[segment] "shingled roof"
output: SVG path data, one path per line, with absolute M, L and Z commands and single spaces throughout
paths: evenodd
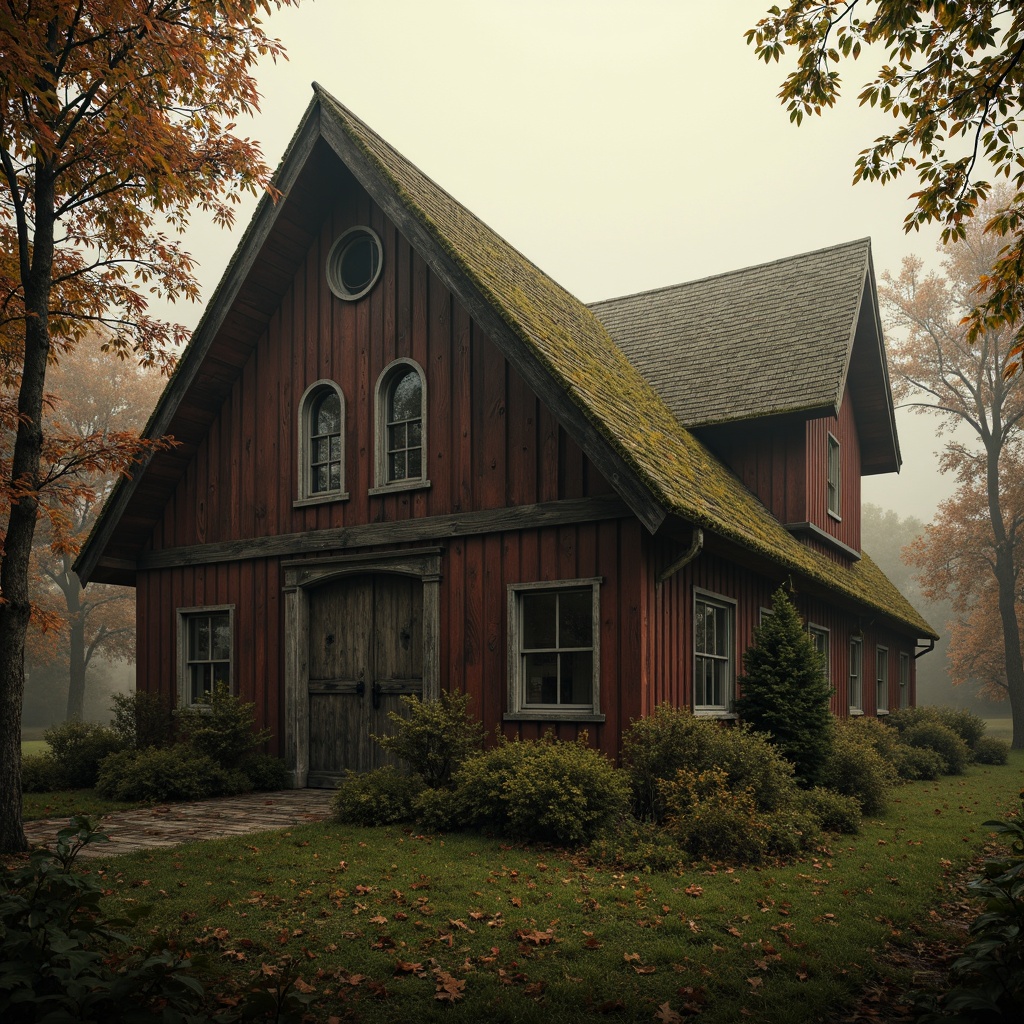
M 318 119 L 317 131 L 358 180 L 564 424 L 652 533 L 672 514 L 764 556 L 783 570 L 795 572 L 907 625 L 924 637 L 935 632 L 866 557 L 849 568 L 840 566 L 794 539 L 753 495 L 685 426 L 615 342 L 594 312 L 545 274 L 317 85 L 316 94 L 296 137 Z M 96 529 L 78 562 L 87 570 L 98 558 Z M 141 474 L 119 485 L 115 505 L 124 509 Z M 289 161 L 303 158 L 288 151 L 279 174 L 295 176 Z M 219 288 L 210 305 L 231 300 Z M 176 401 L 171 385 L 161 403 Z M 178 373 L 184 388 L 193 375 Z M 251 265 L 255 255 L 249 252 L 240 262 Z M 108 539 L 117 523 L 108 522 L 105 531 Z M 191 345 L 181 362 L 191 359 Z

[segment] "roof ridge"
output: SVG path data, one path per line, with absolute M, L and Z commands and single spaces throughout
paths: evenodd
M 747 274 L 754 271 L 789 263 L 805 258 L 820 256 L 825 253 L 834 252 L 865 244 L 870 254 L 870 235 L 859 238 L 765 262 L 702 277 L 653 288 L 606 298 L 587 303 L 590 308 L 601 305 L 620 302 L 630 299 L 660 294 L 721 279 Z

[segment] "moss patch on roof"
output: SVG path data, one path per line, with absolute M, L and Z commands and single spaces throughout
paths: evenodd
M 668 510 L 770 558 L 773 562 L 832 587 L 929 637 L 935 632 L 867 557 L 849 569 L 838 565 L 795 540 L 733 473 L 717 460 L 680 422 L 616 344 L 593 312 L 471 213 L 321 88 L 318 93 L 327 113 L 373 165 L 407 209 L 478 288 L 481 295 L 564 388 L 595 429 L 641 477 L 659 502 Z

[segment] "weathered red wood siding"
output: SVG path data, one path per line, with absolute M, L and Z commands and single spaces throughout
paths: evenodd
M 820 418 L 808 422 L 806 434 L 806 519 L 854 551 L 860 551 L 861 467 L 860 445 L 851 400 L 847 393 L 841 405 L 839 415 Z M 827 501 L 828 437 L 830 433 L 840 444 L 840 514 L 838 519 L 828 512 Z

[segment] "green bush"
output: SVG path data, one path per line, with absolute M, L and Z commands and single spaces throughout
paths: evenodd
M 111 709 L 113 713 L 112 728 L 122 741 L 125 747 L 143 749 L 151 746 L 164 748 L 174 743 L 174 720 L 170 701 L 163 695 L 140 690 L 127 694 L 114 695 Z
M 412 799 L 412 816 L 418 826 L 428 832 L 444 832 L 459 828 L 462 819 L 453 791 L 443 788 L 424 788 Z
M 23 793 L 31 793 L 50 792 L 66 788 L 63 776 L 56 762 L 50 753 L 43 753 L 23 755 L 21 768 L 22 788 Z
M 893 759 L 902 747 L 901 738 L 898 732 L 890 728 L 880 719 L 868 716 L 856 716 L 836 723 L 837 732 L 847 735 L 852 741 L 869 746 L 885 759 Z
M 242 773 L 228 771 L 211 758 L 180 744 L 169 748 L 150 748 L 143 750 L 126 750 L 107 756 L 100 768 L 96 789 L 102 795 L 114 800 L 161 802 L 179 800 L 195 800 L 214 796 L 233 795 L 250 789 L 248 781 Z
M 784 588 L 780 587 L 772 597 L 773 611 L 754 629 L 753 643 L 743 655 L 744 674 L 738 679 L 741 695 L 734 703 L 741 719 L 755 732 L 765 735 L 794 766 L 796 778 L 803 787 L 817 783 L 831 746 L 834 722 L 830 707 L 832 688 L 828 681 L 827 667 Z
M 974 760 L 979 764 L 996 765 L 1005 765 L 1008 760 L 1010 747 L 1005 741 L 992 737 L 981 737 L 973 749 Z
M 273 791 L 287 788 L 290 780 L 290 772 L 284 762 L 277 756 L 261 752 L 254 752 L 245 756 L 240 763 L 238 770 L 248 781 L 251 789 L 262 792 Z
M 379 826 L 411 821 L 413 817 L 413 803 L 423 784 L 417 777 L 404 774 L 392 766 L 386 766 L 361 774 L 349 770 L 341 779 L 331 805 L 335 820 L 341 823 L 368 826 Z
M 701 771 L 724 769 L 733 789 L 751 789 L 759 811 L 771 811 L 787 805 L 793 798 L 795 790 L 792 767 L 767 740 L 744 727 L 729 727 L 710 719 L 697 718 L 689 710 L 662 704 L 649 717 L 633 721 L 623 737 L 623 761 L 629 773 L 634 814 L 640 818 L 661 821 L 666 812 L 660 790 L 661 782 L 673 779 L 680 768 Z
M 407 711 L 405 715 L 392 711 L 388 716 L 395 729 L 394 734 L 373 737 L 379 745 L 396 756 L 418 774 L 426 786 L 432 788 L 449 786 L 452 774 L 467 757 L 480 749 L 483 739 L 483 726 L 468 715 L 469 693 L 442 692 L 438 700 L 425 701 L 414 695 L 400 697 Z
M 856 834 L 860 831 L 861 817 L 861 804 L 855 797 L 843 795 L 822 787 L 816 787 L 801 792 L 798 798 L 798 805 L 804 810 L 812 815 L 823 831 L 845 834 Z
M 123 748 L 123 742 L 112 729 L 98 724 L 82 722 L 74 719 L 45 730 L 44 738 L 48 744 L 61 781 L 61 788 L 79 789 L 93 787 L 96 783 L 100 763 L 106 756 Z
M 468 758 L 453 776 L 456 803 L 466 826 L 491 826 L 519 839 L 578 845 L 593 839 L 607 823 L 618 817 L 628 805 L 629 779 L 600 752 L 588 746 L 584 739 L 566 743 L 547 738 L 539 741 L 500 741 L 497 747 Z
M 237 769 L 241 761 L 269 738 L 269 729 L 255 730 L 255 704 L 243 702 L 222 684 L 202 696 L 195 704 L 176 709 L 174 713 L 179 728 L 192 748 L 211 759 L 228 771 Z
M 924 706 L 895 710 L 888 716 L 886 724 L 898 730 L 901 734 L 921 724 L 932 723 L 940 724 L 953 731 L 972 750 L 985 734 L 987 726 L 984 720 L 965 709 L 959 709 L 946 706 Z
M 598 835 L 588 847 L 588 855 L 596 861 L 632 870 L 675 872 L 681 870 L 689 857 L 686 850 L 682 849 L 670 831 L 650 820 L 640 820 L 629 814 L 623 814 Z
M 971 759 L 971 753 L 966 743 L 951 729 L 935 721 L 923 721 L 906 729 L 902 734 L 903 741 L 910 746 L 934 750 L 944 761 L 944 774 L 955 775 L 962 774 Z
M 826 788 L 842 795 L 856 798 L 864 815 L 881 815 L 886 810 L 891 790 L 896 780 L 895 769 L 874 748 L 866 737 L 857 732 L 855 726 L 837 729 L 832 749 L 824 767 L 821 784 Z
M 936 751 L 923 747 L 915 747 L 902 743 L 897 746 L 892 759 L 892 763 L 900 779 L 904 781 L 928 781 L 937 779 L 945 773 L 945 761 Z

